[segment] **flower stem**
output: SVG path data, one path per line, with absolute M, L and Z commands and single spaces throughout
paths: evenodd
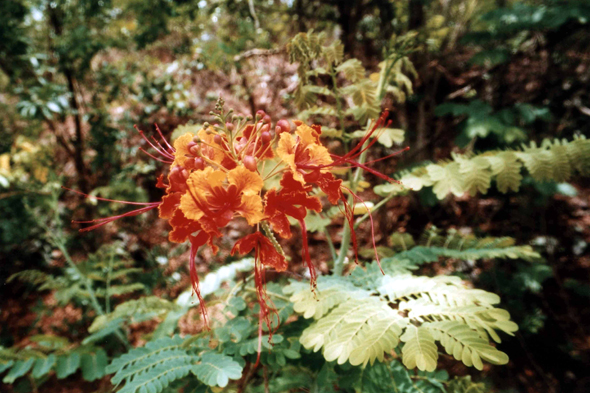
M 61 251 L 67 263 L 76 273 L 82 280 L 90 299 L 91 305 L 97 315 L 105 315 L 105 313 L 97 298 L 93 288 L 91 279 L 83 274 L 73 260 L 67 249 L 65 241 L 62 234 L 61 221 L 59 216 L 58 201 L 58 195 L 54 193 L 53 198 L 54 221 L 57 227 L 58 228 L 51 229 L 47 224 L 40 220 L 38 222 L 47 232 L 49 238 L 53 245 Z M 117 329 L 114 333 L 124 346 L 129 349 L 130 345 L 126 337 L 120 329 Z M 105 295 L 108 299 L 108 286 Z
M 52 234 L 53 242 L 56 247 L 61 251 L 68 265 L 82 278 L 85 288 L 89 295 L 91 304 L 97 315 L 106 315 L 102 307 L 98 301 L 95 293 L 92 287 L 91 280 L 84 275 L 73 261 L 69 253 L 66 248 L 62 238 L 56 235 Z M 117 330 L 114 332 L 116 336 L 126 348 L 130 348 L 128 340 L 120 330 Z M 104 295 L 108 297 L 108 293 Z
M 341 100 L 340 92 L 337 83 L 337 73 L 333 66 L 330 73 L 333 85 L 333 89 L 334 96 L 336 103 L 336 108 L 337 116 L 341 130 L 341 132 L 343 135 L 345 131 L 344 126 L 344 115 Z
M 351 229 L 349 225 L 344 225 L 341 245 L 339 250 L 338 257 L 335 261 L 334 266 L 334 275 L 343 276 L 345 258 L 350 246 L 351 238 Z M 396 57 L 386 71 L 385 75 L 382 74 L 377 88 L 376 94 L 377 100 L 382 101 L 385 91 L 385 87 L 389 73 L 393 67 L 393 65 L 402 57 L 396 56 Z M 350 190 L 355 193 L 356 186 L 360 180 L 362 168 L 357 167 L 354 173 L 350 178 Z M 369 150 L 364 150 L 364 145 L 360 148 L 362 152 L 359 157 L 358 163 L 362 164 L 366 161 L 367 151 Z M 351 193 L 349 197 L 348 202 L 350 206 L 354 207 L 354 197 Z M 367 131 L 370 126 L 370 120 L 367 125 Z M 358 227 L 354 224 L 354 228 Z M 365 144 L 370 142 L 366 141 Z
M 327 242 L 329 246 L 332 258 L 335 262 L 338 257 L 336 250 L 327 227 L 324 227 L 323 230 L 327 240 Z
M 344 225 L 341 244 L 339 252 L 338 257 L 335 261 L 334 266 L 334 274 L 339 276 L 343 275 L 344 266 L 344 262 L 345 258 L 350 246 L 351 238 L 351 230 L 350 225 Z M 361 173 L 361 168 L 357 167 L 356 171 L 354 173 L 351 178 L 350 183 L 350 189 L 354 192 L 358 183 L 360 179 Z M 368 150 L 364 150 L 359 157 L 358 162 L 363 164 L 366 159 L 367 151 Z M 354 195 L 349 195 L 348 203 L 350 206 L 354 206 Z

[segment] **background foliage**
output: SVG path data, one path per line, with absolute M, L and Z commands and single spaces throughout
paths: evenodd
M 5 0 L 0 3 L 0 121 L 0 369 L 3 391 L 192 392 L 218 391 L 263 392 L 313 391 L 380 392 L 588 391 L 589 218 L 590 96 L 589 6 L 586 1 L 434 0 L 277 1 L 201 0 Z M 323 275 L 314 296 L 306 281 L 298 237 L 281 242 L 292 262 L 287 276 L 268 272 L 269 293 L 282 323 L 269 344 L 266 331 L 259 368 L 254 368 L 258 343 L 251 259 L 234 260 L 228 252 L 245 227 L 228 227 L 218 256 L 203 250 L 198 257 L 202 288 L 215 321 L 212 332 L 205 332 L 189 290 L 188 245 L 172 245 L 165 240 L 168 229 L 154 214 L 126 219 L 81 236 L 69 220 L 124 213 L 124 207 L 63 192 L 61 185 L 115 200 L 156 201 L 162 196 L 153 184 L 163 167 L 138 151 L 142 145 L 133 125 L 148 132 L 156 122 L 172 140 L 184 129 L 213 120 L 209 113 L 220 94 L 238 112 L 249 114 L 263 108 L 274 119 L 297 118 L 321 124 L 327 145 L 341 152 L 364 135 L 367 122 L 388 107 L 392 121 L 365 159 L 372 162 L 410 145 L 410 150 L 394 158 L 370 164 L 403 184 L 385 184 L 370 173 L 348 173 L 348 182 L 376 212 L 374 223 L 383 274 L 374 260 L 369 217 L 360 205 L 355 225 L 360 244 L 361 266 L 346 262 L 350 235 L 337 208 L 306 218 L 314 261 Z

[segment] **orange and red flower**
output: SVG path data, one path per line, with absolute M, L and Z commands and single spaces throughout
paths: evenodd
M 275 310 L 265 291 L 264 267 L 273 268 L 277 271 L 285 271 L 289 265 L 271 230 L 283 238 L 291 238 L 292 232 L 288 216 L 297 221 L 301 227 L 303 258 L 309 267 L 312 286 L 315 282 L 316 274 L 309 252 L 305 219 L 309 211 L 322 212 L 322 204 L 318 196 L 312 194 L 315 186 L 325 193 L 330 204 L 340 206 L 351 229 L 353 225 L 353 212 L 345 193 L 357 200 L 361 199 L 330 171 L 337 167 L 353 167 L 360 168 L 389 181 L 394 180 L 357 161 L 358 157 L 375 143 L 378 130 L 384 126 L 388 115 L 386 111 L 355 147 L 342 156 L 331 154 L 321 141 L 321 127 L 296 121 L 294 133 L 286 120 L 279 120 L 274 135 L 270 130 L 269 117 L 262 113 L 253 124 L 244 124 L 241 117 L 233 124 L 206 126 L 195 134 L 189 133 L 179 136 L 171 146 L 157 127 L 162 142 L 139 131 L 142 137 L 160 156 L 155 156 L 140 148 L 154 159 L 170 165 L 167 177 L 160 175 L 155 186 L 164 189 L 164 195 L 160 201 L 147 203 L 124 202 L 101 198 L 96 199 L 142 206 L 137 209 L 117 216 L 84 222 L 93 224 L 81 231 L 92 230 L 122 217 L 132 216 L 157 208 L 160 217 L 168 221 L 172 228 L 169 234 L 169 240 L 176 243 L 190 242 L 189 272 L 194 291 L 199 298 L 203 317 L 207 322 L 207 313 L 200 293 L 196 264 L 196 255 L 199 248 L 207 244 L 214 252 L 219 251 L 213 240 L 222 236 L 222 229 L 235 219 L 243 219 L 256 230 L 236 242 L 230 253 L 246 254 L 255 252 L 255 277 L 258 301 L 260 305 L 260 334 L 264 320 L 272 334 L 270 315 Z M 274 176 L 281 176 L 280 187 L 265 190 L 265 182 Z M 264 165 L 274 158 L 274 169 L 264 175 Z M 356 254 L 357 240 L 352 229 L 352 243 Z M 268 236 L 263 235 L 259 230 L 262 225 Z

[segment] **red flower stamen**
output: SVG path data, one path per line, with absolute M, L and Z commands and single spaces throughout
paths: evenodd
M 141 147 L 139 149 L 147 155 L 151 157 L 151 158 L 163 163 L 168 164 L 172 164 L 173 162 L 174 161 L 166 160 L 162 159 L 154 156 Z
M 155 141 L 160 147 L 161 148 L 156 147 L 146 136 L 144 132 L 137 127 L 137 125 L 134 125 L 134 127 L 139 133 L 146 142 L 163 157 L 168 160 L 166 160 L 161 162 L 167 162 L 169 160 L 173 160 L 170 163 L 174 162 L 174 157 L 173 152 L 175 151 L 164 138 L 161 132 L 162 131 L 159 131 L 160 135 L 161 135 L 165 142 L 172 150 L 172 152 L 167 151 L 156 141 Z M 147 153 L 146 151 L 140 148 L 143 151 Z M 150 156 L 154 158 L 156 158 L 151 155 Z
M 140 205 L 144 206 L 153 205 L 158 205 L 162 202 L 132 202 L 128 201 L 116 200 L 89 195 L 85 193 L 72 189 L 68 188 L 64 186 L 61 186 L 61 188 L 81 195 L 85 197 L 86 198 L 93 198 L 102 201 L 112 202 L 133 205 Z
M 374 223 L 370 208 L 366 204 L 363 199 L 358 196 L 347 187 L 342 187 L 346 190 L 353 196 L 353 198 L 357 200 L 364 205 L 367 210 L 369 216 L 371 227 L 371 234 L 372 242 L 375 254 L 376 261 L 382 273 L 385 274 L 381 266 L 376 244 Z M 351 231 L 351 235 L 354 234 L 354 221 L 349 221 Z M 355 248 L 356 250 L 356 245 Z
M 160 203 L 155 203 L 153 205 L 138 209 L 119 215 L 103 218 L 93 220 L 83 221 L 73 220 L 72 223 L 80 224 L 85 223 L 89 223 L 98 222 L 100 223 L 85 228 L 79 229 L 79 232 L 85 232 L 90 231 L 105 225 L 109 223 L 124 217 L 128 217 L 137 215 L 141 214 L 158 207 Z
M 91 196 L 85 193 L 62 186 L 61 188 L 78 194 L 83 196 L 86 198 L 94 198 L 98 200 L 103 201 L 134 205 L 145 206 L 143 207 L 123 214 L 92 220 L 73 220 L 72 223 L 80 224 L 99 223 L 89 227 L 81 228 L 78 232 L 87 232 L 103 226 L 120 218 L 138 215 L 158 207 L 163 202 L 148 202 L 144 203 L 140 202 L 134 202 L 110 199 L 106 198 Z
M 260 309 L 259 313 L 258 340 L 258 355 L 255 367 L 259 364 L 262 346 L 262 340 L 263 322 L 266 323 L 269 333 L 269 343 L 276 328 L 274 328 L 270 316 L 272 314 L 276 315 L 278 321 L 280 321 L 277 310 L 266 292 L 265 272 L 264 265 L 273 267 L 278 271 L 286 270 L 287 262 L 284 257 L 276 250 L 268 238 L 259 232 L 255 232 L 238 240 L 232 249 L 231 256 L 235 253 L 246 254 L 254 250 L 255 252 L 255 284 L 258 302 Z
M 197 236 L 189 236 L 189 240 L 191 244 L 190 254 L 189 259 L 189 269 L 191 282 L 193 290 L 197 296 L 199 302 L 200 312 L 202 316 L 205 327 L 208 331 L 210 329 L 208 315 L 204 300 L 200 292 L 198 274 L 196 270 L 196 265 L 195 261 L 197 252 L 200 247 L 206 243 L 209 238 L 205 231 L 201 231 Z
M 310 284 L 313 291 L 317 286 L 317 274 L 314 266 L 311 261 L 308 242 L 306 225 L 304 220 L 300 218 L 299 222 L 301 227 L 302 235 L 302 241 L 304 258 L 309 270 L 310 276 Z
M 170 145 L 170 144 L 166 139 L 157 124 L 154 124 L 157 131 L 164 142 L 173 154 L 176 151 L 174 147 Z
M 348 202 L 343 194 L 341 197 L 345 211 L 343 213 L 351 230 L 350 231 L 350 235 L 354 253 L 355 255 L 355 263 L 359 264 L 358 263 L 358 243 L 355 230 L 354 232 L 354 210 L 348 203 Z
M 371 164 L 388 159 L 398 155 L 402 153 L 410 150 L 410 147 L 408 146 L 404 148 L 391 154 L 381 158 L 365 162 L 365 165 Z

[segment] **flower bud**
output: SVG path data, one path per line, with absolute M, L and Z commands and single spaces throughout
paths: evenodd
M 291 127 L 290 122 L 284 119 L 280 119 L 276 124 L 276 126 L 275 131 L 279 134 L 283 132 L 289 132 L 291 131 Z
M 261 139 L 263 143 L 268 143 L 272 140 L 272 136 L 271 136 L 270 132 L 266 131 L 263 131 L 261 134 Z
M 183 168 L 180 173 L 181 173 L 181 174 L 184 179 L 188 179 L 189 175 L 189 174 L 188 170 Z
M 196 142 L 192 141 L 188 143 L 187 146 L 187 148 L 190 152 L 190 149 L 194 146 L 198 146 L 198 144 Z
M 222 137 L 218 134 L 216 135 L 215 135 L 213 139 L 216 144 L 221 145 L 222 141 Z
M 253 172 L 255 172 L 257 169 L 256 161 L 254 157 L 250 155 L 245 155 L 242 161 L 245 167 L 249 170 Z
M 205 167 L 205 162 L 202 158 L 198 157 L 197 156 L 194 160 L 194 165 L 197 170 L 203 170 Z
M 264 115 L 262 119 L 263 123 L 268 124 L 272 123 L 271 122 L 271 117 L 267 114 L 265 115 Z
M 258 110 L 255 115 L 256 115 L 256 117 L 260 119 L 264 117 L 266 114 L 267 113 L 263 110 Z
M 195 136 L 194 138 L 193 136 L 193 141 L 195 144 L 199 144 L 201 143 L 201 139 L 197 136 Z
M 191 154 L 194 156 L 199 157 L 201 154 L 201 150 L 200 145 L 193 145 L 189 150 L 190 154 Z
M 234 125 L 233 123 L 228 122 L 225 124 L 226 128 L 230 131 L 233 131 L 235 126 Z
M 178 175 L 182 169 L 182 167 L 180 166 L 176 166 L 172 168 L 171 167 L 169 175 L 170 177 L 174 177 Z
M 260 129 L 261 132 L 268 132 L 270 129 L 270 124 L 264 124 Z

